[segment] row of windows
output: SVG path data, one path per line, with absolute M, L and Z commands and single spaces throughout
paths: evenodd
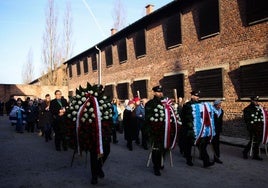
M 218 34 L 220 33 L 219 14 L 219 0 L 208 0 L 199 2 L 198 15 L 198 35 L 200 39 L 204 39 Z M 164 38 L 165 44 L 167 49 L 180 45 L 182 43 L 181 28 L 181 21 L 180 14 L 176 14 L 169 17 L 164 21 L 163 28 Z M 267 0 L 246 0 L 246 6 L 245 8 L 247 24 L 248 25 L 254 24 L 268 19 L 268 13 L 266 9 Z M 137 31 L 134 37 L 133 43 L 134 43 L 135 56 L 138 58 L 146 55 L 146 29 L 142 29 Z M 121 64 L 127 61 L 127 48 L 126 37 L 117 42 L 118 59 Z M 112 45 L 105 47 L 106 66 L 109 67 L 113 65 L 113 56 Z M 97 54 L 91 54 L 91 60 L 92 70 L 95 71 L 97 70 Z M 88 64 L 88 58 L 86 57 L 82 61 L 85 75 L 89 71 Z M 77 76 L 81 75 L 81 66 L 79 61 L 76 64 Z M 73 76 L 72 70 L 72 66 L 70 64 L 69 69 L 69 77 Z
M 259 63 L 241 66 L 237 73 L 238 79 L 240 83 L 240 91 L 236 93 L 238 93 L 240 98 L 247 98 L 253 95 L 257 95 L 263 98 L 267 98 L 268 88 L 268 62 L 262 62 L 264 63 Z M 197 89 L 201 92 L 200 94 L 201 98 L 213 99 L 218 98 L 224 98 L 224 68 L 216 68 L 213 69 L 198 71 L 193 75 L 196 82 L 193 84 L 195 89 Z M 104 93 L 111 98 L 114 98 L 114 91 L 118 92 L 117 93 L 117 97 L 122 100 L 129 99 L 129 93 L 130 93 L 134 96 L 138 96 L 142 98 L 148 98 L 147 94 L 148 88 L 148 80 L 141 80 L 135 81 L 130 85 L 128 82 L 124 83 L 120 83 L 116 85 L 109 85 L 105 86 Z M 184 97 L 184 74 L 174 74 L 176 75 L 165 76 L 160 80 L 160 84 L 164 86 L 163 89 L 164 96 L 171 98 L 180 97 Z M 128 88 L 132 88 L 130 92 Z

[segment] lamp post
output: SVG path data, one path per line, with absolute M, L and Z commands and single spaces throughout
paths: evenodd
M 98 65 L 97 63 L 98 73 L 98 85 L 101 85 L 102 80 L 101 79 L 101 51 L 96 45 L 95 47 L 98 51 L 98 63 L 97 61 Z

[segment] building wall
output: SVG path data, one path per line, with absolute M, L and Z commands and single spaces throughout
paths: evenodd
M 20 85 L 6 84 L 0 84 L 0 99 L 2 102 L 6 102 L 9 100 L 10 96 L 20 97 L 24 100 L 25 98 L 29 96 L 31 99 L 35 99 L 39 98 L 44 99 L 46 94 L 50 94 L 52 99 L 54 98 L 54 93 L 57 89 L 61 90 L 64 97 L 67 98 L 68 96 L 68 87 L 66 86 L 49 86 L 29 85 L 24 85 L 18 84 Z
M 105 54 L 103 50 L 102 55 L 102 84 L 117 83 L 125 81 L 132 83 L 134 79 L 141 78 L 149 78 L 148 90 L 149 98 L 152 98 L 151 88 L 158 84 L 165 74 L 175 72 L 183 72 L 185 75 L 185 100 L 190 98 L 190 92 L 195 86 L 195 80 L 191 77 L 196 71 L 206 69 L 216 68 L 220 67 L 224 68 L 224 99 L 223 108 L 225 112 L 223 134 L 241 137 L 247 137 L 246 129 L 242 117 L 242 110 L 250 102 L 238 100 L 237 88 L 239 88 L 238 73 L 239 66 L 241 62 L 268 61 L 268 55 L 267 43 L 268 39 L 268 21 L 250 26 L 245 26 L 244 22 L 243 11 L 245 8 L 242 0 L 236 1 L 220 0 L 220 34 L 206 39 L 200 40 L 198 36 L 198 25 L 197 8 L 198 4 L 194 4 L 182 10 L 181 18 L 182 40 L 182 45 L 171 49 L 167 50 L 165 45 L 162 24 L 166 19 L 159 20 L 146 27 L 146 56 L 137 59 L 134 55 L 133 34 L 127 35 L 127 46 L 128 58 L 126 62 L 121 64 L 119 63 L 116 45 L 113 46 L 113 64 L 110 68 L 105 66 Z M 89 73 L 84 75 L 83 72 L 83 66 L 81 66 L 81 76 L 76 77 L 76 66 L 72 66 L 73 73 L 73 77 L 69 79 L 69 90 L 73 91 L 80 85 L 85 86 L 87 82 L 94 83 L 98 83 L 98 73 L 91 70 L 91 58 L 89 58 Z M 268 106 L 267 100 L 260 104 Z

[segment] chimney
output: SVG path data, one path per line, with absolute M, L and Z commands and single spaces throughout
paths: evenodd
M 111 35 L 114 35 L 117 31 L 117 29 L 113 28 L 111 30 Z
M 145 7 L 146 9 L 146 15 L 148 15 L 153 12 L 153 9 L 154 5 L 150 4 L 149 4 Z

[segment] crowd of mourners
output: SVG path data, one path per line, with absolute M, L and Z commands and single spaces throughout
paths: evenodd
M 164 101 L 162 86 L 157 86 L 152 89 L 154 93 L 153 98 L 149 100 L 145 98 L 142 99 L 137 96 L 129 100 L 121 101 L 115 98 L 111 100 L 112 108 L 112 113 L 111 132 L 110 139 L 112 143 L 125 142 L 126 148 L 130 151 L 134 149 L 133 141 L 147 151 L 150 147 L 150 158 L 147 160 L 152 160 L 154 173 L 157 177 L 161 175 L 160 169 L 163 169 L 163 157 L 172 147 L 167 148 L 163 142 L 162 136 L 158 133 L 162 131 L 156 127 L 160 124 L 154 123 L 153 119 L 162 118 L 157 116 L 157 109 L 159 106 L 163 107 Z M 194 134 L 194 113 L 200 113 L 194 111 L 195 105 L 199 105 L 199 92 L 191 91 L 191 100 L 185 101 L 181 98 L 176 101 L 171 102 L 171 107 L 179 117 L 175 120 L 178 121 L 178 133 L 175 139 L 181 153 L 186 160 L 187 166 L 193 166 L 192 157 L 192 146 L 196 146 L 199 150 L 199 157 L 203 162 L 203 167 L 207 168 L 215 163 L 223 163 L 220 159 L 220 133 L 222 129 L 223 118 L 224 112 L 221 107 L 222 101 L 218 100 L 214 101 L 213 104 L 203 104 L 202 118 L 203 123 L 202 128 L 206 129 L 213 124 L 214 129 L 210 136 L 203 136 L 199 138 Z M 14 126 L 17 133 L 32 132 L 38 132 L 40 136 L 44 136 L 46 143 L 54 138 L 56 151 L 67 150 L 66 130 L 65 123 L 66 112 L 69 107 L 68 101 L 63 97 L 60 90 L 55 90 L 55 98 L 51 101 L 51 97 L 48 93 L 44 99 L 32 99 L 28 96 L 24 102 L 21 98 L 12 97 L 5 104 L 6 111 L 9 117 L 12 126 Z M 256 124 L 251 117 L 257 111 L 261 111 L 258 102 L 258 97 L 252 96 L 250 105 L 244 110 L 244 116 L 250 135 L 250 142 L 243 152 L 243 156 L 246 160 L 250 147 L 253 147 L 253 159 L 261 160 L 258 150 L 260 141 L 256 141 L 262 127 L 262 123 L 258 122 L 258 130 L 255 130 Z M 103 179 L 104 175 L 101 166 L 96 165 L 99 159 L 97 153 L 93 158 L 94 151 L 91 155 L 92 180 L 91 184 L 96 184 L 98 177 Z M 214 154 L 212 161 L 209 157 L 207 150 L 207 145 L 211 143 Z M 117 134 L 124 134 L 124 140 L 118 140 Z M 105 160 L 108 156 L 110 151 L 110 145 L 107 149 Z M 1 109 L 3 109 L 4 104 L 1 103 Z M 165 126 L 162 122 L 161 127 Z M 151 129 L 148 128 L 150 124 Z

